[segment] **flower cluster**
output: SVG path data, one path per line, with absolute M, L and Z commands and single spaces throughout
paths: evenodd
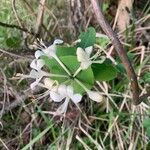
M 106 58 L 102 56 L 97 60 L 99 56 L 99 52 L 98 52 L 92 56 L 93 48 L 94 47 L 90 46 L 84 49 L 80 47 L 76 47 L 76 57 L 79 64 L 80 64 L 78 69 L 73 73 L 70 70 L 56 54 L 57 50 L 57 45 L 59 45 L 63 43 L 63 41 L 58 39 L 53 42 L 53 44 L 48 47 L 46 47 L 43 43 L 41 44 L 45 47 L 44 48 L 35 52 L 35 59 L 31 62 L 30 66 L 32 69 L 30 73 L 27 77 L 27 78 L 31 78 L 35 80 L 34 82 L 30 84 L 30 88 L 33 90 L 38 86 L 39 86 L 46 89 L 48 91 L 46 91 L 44 96 L 48 96 L 49 95 L 51 99 L 55 102 L 59 102 L 63 101 L 63 102 L 56 112 L 59 114 L 64 114 L 67 110 L 69 102 L 71 101 L 76 105 L 80 102 L 82 98 L 84 93 L 87 93 L 90 99 L 97 102 L 101 102 L 102 101 L 102 97 L 100 93 L 96 91 L 92 91 L 88 88 L 87 88 L 85 84 L 77 78 L 78 74 L 83 71 L 87 69 L 94 63 L 103 63 L 105 59 Z M 45 61 L 44 57 L 46 57 L 50 60 L 52 59 L 56 61 L 59 64 L 66 74 L 59 74 L 53 73 L 53 71 L 52 70 L 48 71 L 50 72 L 44 71 L 44 66 L 45 66 L 47 62 Z M 77 92 L 72 85 L 67 83 L 67 82 L 70 78 L 76 82 L 84 91 L 85 92 Z M 62 82 L 60 82 L 53 78 L 61 78 L 66 79 Z

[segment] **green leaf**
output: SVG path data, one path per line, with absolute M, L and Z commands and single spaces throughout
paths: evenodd
M 96 40 L 96 44 L 100 45 L 104 50 L 109 42 L 110 44 L 110 39 L 106 36 L 105 35 L 101 37 L 97 37 Z
M 143 124 L 144 128 L 145 126 L 146 128 L 150 126 L 150 118 L 146 118 L 148 119 L 144 119 Z
M 103 12 L 104 12 L 109 8 L 109 4 L 107 3 L 103 3 L 102 8 Z
M 150 127 L 148 127 L 146 128 L 146 132 L 147 134 L 149 138 L 150 136 Z
M 145 120 L 144 118 L 143 125 L 146 129 L 146 132 L 149 137 L 150 137 L 150 118 L 146 118 Z
M 129 60 L 132 61 L 133 61 L 133 60 L 135 56 L 133 53 L 128 52 L 127 55 Z
M 150 83 L 150 72 L 147 72 L 144 76 L 143 78 L 145 82 Z
M 56 51 L 56 53 L 58 57 L 63 56 L 72 55 L 76 55 L 76 48 L 74 47 L 70 47 L 62 46 L 58 45 Z
M 93 27 L 89 27 L 86 32 L 81 32 L 80 37 L 79 35 L 79 39 L 81 39 L 81 42 L 77 44 L 77 48 L 78 47 L 84 48 L 83 49 L 87 47 L 92 46 L 95 44 L 96 38 L 96 32 L 94 28 Z
M 122 63 L 118 63 L 116 66 L 116 70 L 117 69 L 119 73 L 126 74 L 126 71 L 124 65 Z
M 19 37 L 11 37 L 6 39 L 6 44 L 7 46 L 12 48 L 16 48 L 20 47 L 21 41 Z
M 48 68 L 50 72 L 56 74 L 67 75 L 67 74 L 63 69 L 57 62 L 55 59 L 50 59 L 46 56 L 42 56 L 41 58 L 45 61 L 45 64 L 47 68 Z M 66 78 L 54 77 L 50 77 L 54 80 L 56 80 L 60 83 L 67 81 L 66 80 Z
M 28 150 L 31 146 L 32 148 L 32 145 L 42 138 L 54 125 L 53 123 L 51 126 L 49 126 L 46 128 L 34 138 L 24 147 L 20 150 Z
M 43 57 L 43 58 L 45 61 L 46 65 L 50 70 L 50 72 L 56 74 L 67 75 L 68 77 L 69 78 L 67 78 L 54 77 L 51 79 L 56 80 L 60 83 L 66 82 L 65 83 L 65 84 L 70 85 L 72 85 L 75 91 L 75 92 L 83 94 L 82 93 L 86 92 L 85 91 L 80 85 L 79 86 L 71 76 L 70 78 L 69 76 L 64 70 L 57 62 L 55 59 L 50 59 L 47 57 Z M 89 67 L 89 68 L 80 72 L 76 77 L 79 80 L 89 89 L 91 89 L 94 83 L 94 76 L 91 67 Z M 73 75 L 76 71 L 79 68 L 80 64 L 77 60 L 77 57 L 75 56 L 64 56 L 60 57 L 60 59 L 62 62 L 70 72 Z
M 102 64 L 92 64 L 92 69 L 94 74 L 95 80 L 102 81 L 108 81 L 113 79 L 117 76 L 117 72 L 114 66 L 110 64 L 104 63 Z

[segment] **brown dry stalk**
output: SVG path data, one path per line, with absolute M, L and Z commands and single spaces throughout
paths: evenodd
M 47 0 L 40 0 L 39 5 L 38 11 L 37 18 L 35 26 L 35 33 L 38 34 L 39 34 L 42 23 L 43 19 L 44 9 L 45 1 Z
M 122 61 L 123 64 L 125 68 L 129 79 L 131 83 L 131 88 L 133 96 L 133 104 L 137 105 L 150 95 L 150 93 L 148 94 L 142 95 L 144 96 L 139 97 L 140 91 L 138 84 L 137 78 L 133 68 L 127 56 L 126 52 L 123 47 L 118 38 L 116 33 L 114 32 L 109 24 L 105 18 L 102 12 L 102 10 L 97 0 L 91 0 L 91 1 L 95 15 L 96 15 L 98 23 L 99 23 L 103 30 L 106 34 L 111 40 L 119 56 Z

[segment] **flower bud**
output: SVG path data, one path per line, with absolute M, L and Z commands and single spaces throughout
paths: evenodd
M 44 81 L 44 85 L 47 87 L 45 88 L 52 89 L 53 85 L 54 85 L 55 81 L 49 78 L 45 78 Z
M 94 91 L 88 91 L 87 93 L 90 99 L 97 102 L 101 102 L 103 99 L 102 95 L 99 94 L 101 93 Z

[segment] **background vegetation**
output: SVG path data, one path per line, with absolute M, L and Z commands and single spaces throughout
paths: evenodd
M 132 103 L 130 84 L 124 71 L 124 67 L 121 63 L 118 67 L 118 75 L 116 79 L 108 82 L 96 82 L 94 87 L 103 94 L 104 98 L 103 102 L 99 104 L 92 102 L 85 95 L 80 105 L 80 109 L 73 107 L 69 109 L 64 119 L 60 121 L 60 117 L 54 117 L 48 112 L 57 109 L 56 103 L 50 103 L 48 97 L 38 100 L 38 97 L 42 91 L 38 90 L 33 93 L 29 88 L 30 80 L 24 80 L 20 82 L 16 75 L 18 73 L 28 74 L 30 71 L 29 65 L 32 59 L 35 51 L 33 43 L 39 41 L 36 39 L 42 39 L 46 45 L 50 45 L 54 39 L 59 38 L 63 39 L 67 43 L 72 43 L 78 38 L 80 31 L 85 31 L 89 26 L 93 26 L 98 33 L 103 33 L 95 17 L 89 0 L 82 0 L 76 1 L 70 0 L 66 1 L 62 0 L 56 1 L 48 0 L 35 1 L 37 0 L 1 0 L 0 11 L 0 131 L 0 149 L 15 150 L 20 149 L 49 150 L 78 150 L 82 149 L 93 150 L 109 149 L 120 150 L 137 150 L 150 149 L 149 143 L 150 129 L 150 104 L 147 98 L 139 105 L 135 107 Z M 117 32 L 120 39 L 125 48 L 137 74 L 140 87 L 142 93 L 150 92 L 150 32 L 150 0 L 135 0 L 132 6 L 133 10 L 129 8 L 127 17 L 129 22 L 124 18 L 117 20 L 117 13 L 119 6 L 118 1 L 109 0 L 105 0 L 103 4 L 103 10 L 107 19 Z M 111 57 L 120 62 L 120 60 L 112 46 L 106 48 L 106 53 L 111 53 Z M 127 23 L 126 29 L 122 26 Z M 43 2 L 44 7 L 40 6 Z M 124 6 L 128 4 L 128 0 Z M 120 15 L 125 15 L 120 13 Z

